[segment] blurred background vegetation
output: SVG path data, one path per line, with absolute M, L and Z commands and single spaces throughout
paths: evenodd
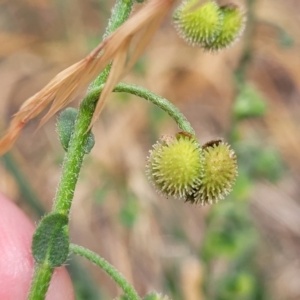
M 123 94 L 114 94 L 93 130 L 97 143 L 85 161 L 75 195 L 71 216 L 71 236 L 74 243 L 80 244 L 98 253 L 112 263 L 133 283 L 141 296 L 154 289 L 169 295 L 174 300 L 229 300 L 274 299 L 293 300 L 300 299 L 300 120 L 300 2 L 296 0 L 224 0 L 219 3 L 233 2 L 246 6 L 249 19 L 245 34 L 234 47 L 218 54 L 204 53 L 201 49 L 191 48 L 178 38 L 169 18 L 165 21 L 149 47 L 125 81 L 141 85 L 169 99 L 183 111 L 194 127 L 201 143 L 221 137 L 230 142 L 238 155 L 239 175 L 233 193 L 224 201 L 211 207 L 194 206 L 158 196 L 147 181 L 144 172 L 145 161 L 148 151 L 161 134 L 172 134 L 178 131 L 173 121 L 158 109 L 143 100 Z M 0 0 L 0 132 L 4 133 L 11 116 L 26 99 L 45 85 L 56 73 L 85 56 L 101 40 L 114 0 Z M 45 211 L 50 211 L 58 180 L 64 152 L 57 138 L 54 118 L 34 134 L 38 120 L 33 120 L 28 124 L 11 152 L 0 159 L 0 191 L 21 207 L 35 223 Z M 121 293 L 114 283 L 100 270 L 86 261 L 70 259 L 68 265 L 75 287 L 78 299 L 112 299 Z M 72 106 L 78 107 L 79 99 Z

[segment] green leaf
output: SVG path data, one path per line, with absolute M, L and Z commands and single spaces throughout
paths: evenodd
M 245 300 L 254 299 L 258 299 L 255 297 L 257 287 L 256 282 L 254 275 L 249 272 L 242 271 L 240 272 L 232 272 L 223 276 L 220 281 L 219 279 L 218 285 L 219 289 L 217 293 L 219 295 L 218 299 L 226 300 L 233 299 Z
M 254 175 L 259 178 L 266 178 L 272 182 L 276 182 L 282 178 L 284 171 L 284 165 L 279 153 L 274 149 L 268 148 L 259 152 L 254 162 Z
M 236 101 L 235 101 L 233 109 L 234 114 L 237 119 L 243 119 L 253 117 L 259 117 L 263 116 L 266 112 L 266 104 L 264 100 L 255 87 L 249 84 L 246 84 L 241 90 L 237 97 Z
M 247 200 L 251 194 L 251 193 L 253 189 L 253 183 L 248 173 L 243 170 L 244 171 L 240 171 L 236 181 L 232 192 L 232 196 L 238 200 Z
M 71 108 L 70 107 L 61 112 L 61 113 L 58 118 L 57 126 L 57 130 L 59 137 L 60 140 L 63 147 L 66 152 L 68 151 L 68 147 L 71 136 L 73 133 L 76 120 L 78 113 L 77 109 Z M 84 147 L 84 153 L 86 154 L 90 153 L 91 149 L 94 147 L 95 141 L 94 136 L 92 132 L 90 132 L 85 146 Z
M 90 132 L 85 146 L 84 149 L 85 154 L 91 153 L 90 152 L 94 146 L 95 145 L 95 141 L 94 134 L 91 132 Z
M 132 197 L 128 199 L 127 200 L 121 210 L 119 216 L 122 223 L 127 227 L 132 227 L 135 223 L 138 217 L 139 212 L 139 208 L 137 200 L 133 197 Z
M 47 262 L 50 266 L 55 267 L 60 266 L 65 263 L 69 253 L 69 242 L 68 225 L 68 220 L 67 216 L 62 214 L 56 213 L 51 213 L 44 217 L 39 224 L 33 236 L 32 246 L 32 250 L 33 256 L 36 262 L 41 263 Z
M 63 111 L 60 114 L 58 118 L 57 127 L 57 131 L 62 145 L 66 153 L 68 149 L 68 145 L 72 134 L 74 130 L 74 126 L 78 113 L 77 109 L 72 108 L 68 108 Z

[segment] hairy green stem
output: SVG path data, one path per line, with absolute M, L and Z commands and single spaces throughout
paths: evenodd
M 90 90 L 81 104 L 77 121 L 75 125 L 74 132 L 68 147 L 68 152 L 64 161 L 62 177 L 57 191 L 56 200 L 54 207 L 54 211 L 67 215 L 70 209 L 75 187 L 76 185 L 83 159 L 85 154 L 83 150 L 87 141 L 89 132 L 86 132 L 90 123 L 99 96 L 105 84 L 103 84 Z M 116 92 L 126 92 L 143 98 L 153 103 L 171 116 L 175 121 L 180 129 L 191 134 L 195 135 L 195 131 L 182 113 L 171 103 L 166 99 L 144 88 L 139 86 L 122 83 L 116 86 L 113 91 Z
M 27 299 L 30 300 L 41 300 L 45 299 L 45 296 L 49 287 L 52 275 L 54 271 L 54 268 L 45 263 L 41 264 L 36 264 L 32 283 L 31 284 L 31 288 Z
M 92 103 L 89 105 L 85 102 L 81 106 L 79 110 L 78 116 L 73 133 L 68 146 L 68 152 L 66 153 L 62 168 L 62 173 L 60 182 L 58 188 L 54 205 L 54 211 L 59 213 L 68 215 L 70 210 L 75 188 L 85 154 L 84 150 L 89 134 L 87 131 L 95 108 L 96 103 Z
M 136 85 L 121 83 L 114 88 L 113 92 L 123 92 L 135 95 L 153 103 L 153 104 L 157 106 L 167 113 L 171 117 L 172 117 L 177 124 L 180 129 L 193 135 L 195 135 L 195 132 L 191 125 L 185 117 L 179 110 L 179 109 L 166 99 L 142 87 Z M 105 85 L 101 85 L 89 91 L 88 95 L 86 97 L 85 101 L 91 103 L 97 101 L 102 90 Z
M 104 40 L 107 37 L 112 33 L 119 27 L 120 27 L 129 16 L 132 10 L 132 8 L 134 1 L 132 0 L 118 0 L 115 6 L 112 11 L 112 16 L 109 21 L 107 28 L 103 37 Z M 97 78 L 92 82 L 91 87 L 92 88 L 96 87 L 106 82 L 108 76 L 111 68 L 111 64 L 109 64 Z
M 118 84 L 114 90 L 116 92 L 124 92 L 132 94 L 138 96 L 147 100 L 151 102 L 160 108 L 164 111 L 171 117 L 172 117 L 177 124 L 180 129 L 193 135 L 195 135 L 195 132 L 191 125 L 185 117 L 180 111 L 179 109 L 166 99 L 154 93 L 149 91 L 143 87 L 121 83 L 122 84 Z
M 71 207 L 72 200 L 85 153 L 84 150 L 89 134 L 87 131 L 92 118 L 96 103 L 97 102 L 91 102 L 83 101 L 79 111 L 73 134 L 72 135 L 69 144 L 68 151 L 65 155 L 60 182 L 57 191 L 54 203 L 53 212 L 56 212 L 68 215 Z M 45 299 L 52 275 L 53 269 L 48 267 L 47 260 L 44 263 L 36 264 L 28 299 Z M 111 17 L 104 37 L 107 36 L 128 19 L 133 6 L 133 0 L 117 0 L 115 7 L 113 9 Z M 110 66 L 108 66 L 95 80 L 92 86 L 104 84 L 110 71 Z
M 64 213 L 68 214 L 69 212 L 74 194 L 75 187 L 78 179 L 83 160 L 85 154 L 83 150 L 86 144 L 89 133 L 87 131 L 91 121 L 96 104 L 96 102 L 88 100 L 89 96 L 87 94 L 80 107 L 79 112 L 72 137 L 71 138 L 68 147 L 68 152 L 66 153 L 62 169 L 63 171 L 55 199 L 54 210 L 60 213 Z M 127 20 L 132 10 L 133 0 L 118 0 L 112 11 L 112 15 L 110 19 L 105 33 L 103 39 L 110 35 L 114 31 L 126 20 Z M 104 84 L 108 76 L 110 69 L 110 64 L 104 70 L 94 81 L 90 86 L 93 87 Z
M 100 256 L 93 252 L 80 246 L 74 244 L 70 244 L 70 252 L 81 256 L 84 257 L 94 263 L 105 271 L 123 290 L 126 295 L 128 296 L 130 300 L 138 300 L 140 299 L 137 293 L 134 288 L 130 285 L 123 275 L 118 272 L 112 265 L 103 258 L 100 257 Z

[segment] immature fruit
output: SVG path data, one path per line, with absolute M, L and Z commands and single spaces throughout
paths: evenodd
M 218 5 L 214 1 L 210 1 L 202 5 L 200 0 L 189 0 L 182 3 L 175 12 L 174 15 L 175 26 L 180 36 L 188 42 L 193 45 L 197 45 L 204 46 L 213 43 L 220 31 L 223 21 L 223 15 L 219 9 Z
M 203 205 L 214 203 L 223 198 L 231 192 L 234 183 L 237 176 L 237 166 L 236 155 L 229 145 L 219 140 L 209 143 L 208 143 L 202 147 L 203 149 L 203 167 L 200 185 L 196 188 L 191 196 L 187 197 L 186 201 L 194 203 L 199 203 Z
M 245 27 L 245 16 L 242 10 L 238 6 L 233 4 L 230 4 L 219 8 L 220 11 L 223 17 L 223 23 L 215 39 L 208 42 L 204 45 L 205 50 L 217 51 L 229 47 L 236 42 L 242 33 Z
M 153 150 L 150 151 L 146 168 L 147 175 L 151 183 L 156 187 L 157 191 L 166 196 L 171 196 L 177 198 L 185 198 L 192 193 L 194 188 L 200 184 L 200 178 L 202 166 L 202 150 L 195 138 L 187 136 L 181 133 L 174 137 L 164 137 L 153 146 Z

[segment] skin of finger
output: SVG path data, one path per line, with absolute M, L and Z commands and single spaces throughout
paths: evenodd
M 0 299 L 11 300 L 20 299 L 18 300 L 26 299 L 30 286 L 31 279 L 33 274 L 34 262 L 31 252 L 31 241 L 34 230 L 34 226 L 25 214 L 13 203 L 0 194 Z M 52 278 L 46 299 L 51 300 L 63 299 L 70 300 L 75 299 L 74 293 L 71 281 L 65 268 L 61 267 L 56 269 Z

